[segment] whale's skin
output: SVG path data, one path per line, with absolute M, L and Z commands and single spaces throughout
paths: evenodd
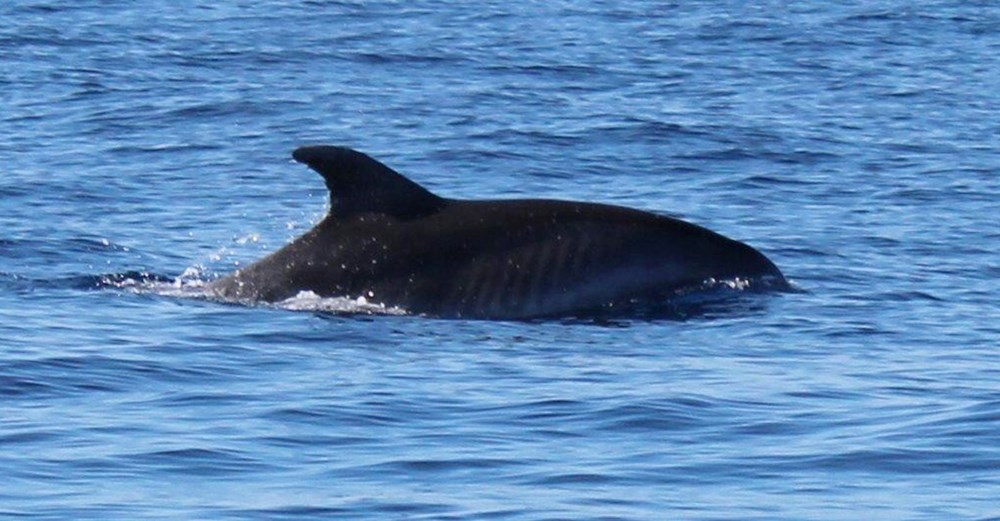
M 646 298 L 659 298 L 713 279 L 757 281 L 776 288 L 786 286 L 784 275 L 768 258 L 750 246 L 685 221 L 625 207 L 582 202 L 538 199 L 504 200 L 460 200 L 440 198 L 360 152 L 341 147 L 315 146 L 299 148 L 292 156 L 322 173 L 331 191 L 331 212 L 308 232 L 263 259 L 210 284 L 212 293 L 227 300 L 277 302 L 307 290 L 324 297 L 357 297 L 429 316 L 505 319 L 563 316 Z

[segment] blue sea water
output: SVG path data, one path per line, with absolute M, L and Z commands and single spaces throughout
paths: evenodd
M 991 2 L 581 2 L 247 2 L 11 0 L 0 9 L 0 519 L 788 519 L 1000 519 L 1000 30 L 1000 7 Z M 425 317 L 229 305 L 188 296 L 185 291 L 263 255 L 308 229 L 326 210 L 322 179 L 288 159 L 293 147 L 322 141 L 363 149 L 441 195 L 473 198 L 550 197 L 608 202 L 679 216 L 754 245 L 774 260 L 802 292 L 760 295 L 676 317 L 595 323 L 437 320 Z

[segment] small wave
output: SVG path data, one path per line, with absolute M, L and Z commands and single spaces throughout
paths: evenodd
M 801 290 L 791 282 L 769 278 L 746 279 L 735 278 L 721 280 L 709 279 L 697 286 L 678 291 L 673 297 L 665 300 L 661 307 L 667 306 L 678 320 L 721 318 L 762 313 L 766 310 L 767 302 L 763 294 L 776 291 L 783 292 L 796 292 Z
M 568 315 L 534 319 L 603 324 L 634 320 L 687 320 L 701 318 L 715 318 L 763 311 L 767 301 L 760 298 L 760 294 L 775 291 L 799 292 L 804 291 L 793 283 L 765 278 L 735 279 L 708 279 L 697 285 L 664 294 L 648 295 L 606 304 L 598 308 L 584 309 Z M 66 285 L 80 289 L 108 289 L 178 298 L 191 298 L 232 304 L 337 315 L 411 315 L 405 308 L 369 300 L 370 296 L 358 296 L 324 297 L 312 291 L 301 291 L 289 298 L 275 303 L 265 303 L 257 301 L 224 299 L 210 288 L 211 279 L 201 267 L 190 267 L 178 276 L 172 277 L 141 271 L 136 271 L 72 278 Z
M 190 267 L 177 277 L 170 277 L 147 272 L 133 271 L 79 278 L 74 285 L 82 289 L 112 289 L 179 298 L 191 298 L 231 303 L 232 301 L 221 298 L 208 286 L 212 279 L 206 275 L 201 267 Z M 323 297 L 311 291 L 302 291 L 292 297 L 272 304 L 238 301 L 237 304 L 251 304 L 257 306 L 266 306 L 293 311 L 306 311 L 323 313 L 351 315 L 355 314 L 368 315 L 406 315 L 406 311 L 397 307 L 369 301 L 364 295 L 356 298 L 346 297 Z
M 153 294 L 174 297 L 183 297 L 206 298 L 210 295 L 207 289 L 207 279 L 203 276 L 201 268 L 196 267 L 187 268 L 180 276 L 169 276 L 143 271 L 130 271 L 92 276 L 76 277 L 70 280 L 71 286 L 80 289 L 106 289 L 128 291 L 136 293 Z
M 81 280 L 92 280 L 93 284 L 86 285 L 99 288 L 121 288 L 140 287 L 147 286 L 159 283 L 168 283 L 175 279 L 153 273 L 138 271 L 130 271 L 128 272 L 101 275 L 94 277 L 81 277 Z
M 580 311 L 569 317 L 562 318 L 561 322 L 573 324 L 591 324 L 609 326 L 625 326 L 635 321 L 684 321 L 702 319 L 714 319 L 759 314 L 765 312 L 768 301 L 764 294 L 774 292 L 804 292 L 792 282 L 769 278 L 759 278 L 751 279 L 735 278 L 731 279 L 707 279 L 700 284 L 676 290 L 669 294 L 653 294 L 613 303 L 597 308 Z

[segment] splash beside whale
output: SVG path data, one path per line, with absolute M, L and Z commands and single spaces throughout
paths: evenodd
M 311 167 L 324 178 L 332 200 L 329 214 L 311 230 L 274 253 L 209 285 L 209 292 L 225 300 L 278 302 L 308 290 L 322 297 L 360 297 L 428 316 L 503 319 L 564 316 L 645 299 L 663 298 L 711 280 L 739 280 L 780 290 L 788 286 L 777 266 L 752 247 L 682 220 L 618 206 L 560 200 L 458 200 L 439 197 L 360 151 L 334 146 L 305 146 L 294 151 L 293 158 Z

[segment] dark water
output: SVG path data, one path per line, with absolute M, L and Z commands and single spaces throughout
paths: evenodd
M 819 7 L 778 2 L 551 2 L 520 4 L 469 2 L 69 2 L 13 0 L 0 7 L 0 518 L 20 519 L 1000 519 L 1000 310 L 1000 8 L 989 2 L 851 2 Z M 287 161 L 293 147 L 314 141 L 347 145 L 369 152 L 440 194 L 457 197 L 557 197 L 624 204 L 683 217 L 758 247 L 805 292 L 751 296 L 670 319 L 594 323 L 449 321 L 407 316 L 325 313 L 305 302 L 300 310 L 226 305 L 186 295 L 200 284 L 283 244 L 323 215 L 326 195 L 319 177 Z

